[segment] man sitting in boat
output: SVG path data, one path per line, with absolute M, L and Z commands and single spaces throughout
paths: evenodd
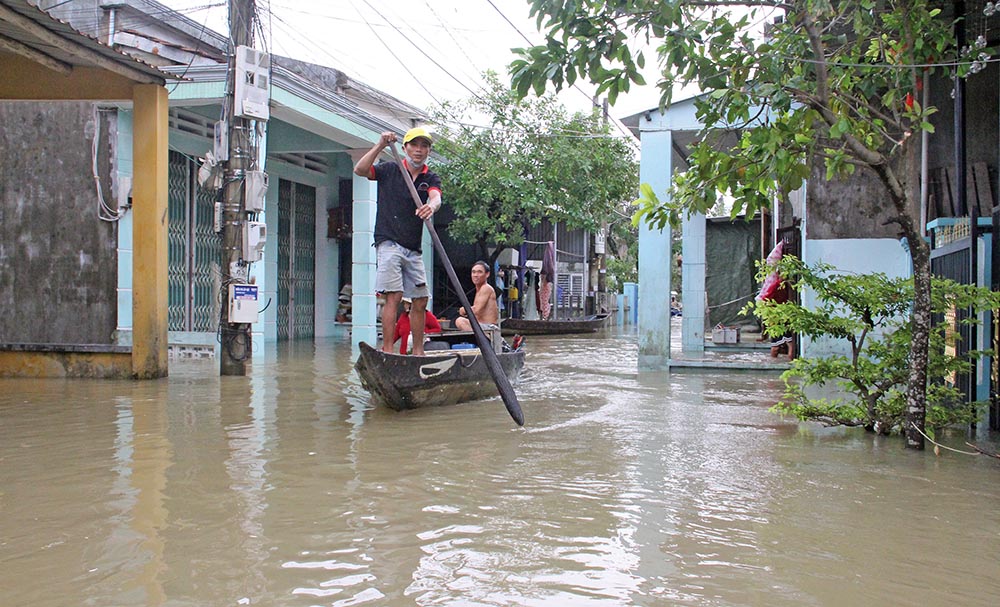
M 471 275 L 473 283 L 476 289 L 476 294 L 472 305 L 473 313 L 481 326 L 485 330 L 498 328 L 499 318 L 499 311 L 496 296 L 496 292 L 492 286 L 487 283 L 490 273 L 489 266 L 483 261 L 476 261 L 472 268 Z M 455 320 L 456 329 L 467 331 L 473 329 L 463 306 L 459 311 L 460 317 Z
M 423 355 L 425 313 L 429 292 L 420 248 L 425 222 L 442 206 L 441 181 L 437 174 L 429 170 L 426 163 L 431 150 L 432 137 L 425 129 L 419 127 L 408 130 L 403 139 L 404 167 L 423 205 L 416 209 L 405 178 L 394 161 L 374 163 L 384 149 L 397 141 L 397 135 L 390 131 L 382 133 L 379 140 L 354 166 L 354 174 L 378 182 L 376 219 L 374 229 L 374 242 L 377 260 L 375 289 L 377 293 L 384 293 L 385 299 L 381 317 L 383 330 L 383 353 L 393 353 L 393 341 L 389 338 L 397 320 L 397 308 L 404 295 L 413 299 L 410 316 L 411 330 L 414 336 L 413 355 Z
M 412 305 L 412 299 L 404 296 L 401 301 L 403 305 L 403 312 L 400 316 L 396 324 L 393 342 L 400 340 L 400 345 L 399 354 L 406 354 L 411 333 L 410 317 L 410 313 Z M 437 318 L 429 311 L 425 311 L 425 334 L 436 333 L 442 333 L 442 328 Z

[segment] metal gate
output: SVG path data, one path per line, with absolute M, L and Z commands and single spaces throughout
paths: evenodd
M 975 284 L 972 274 L 972 244 L 978 239 L 973 237 L 961 238 L 952 242 L 944 243 L 934 235 L 931 240 L 931 275 L 949 279 L 961 284 Z M 974 327 L 962 322 L 969 317 L 970 311 L 966 309 L 954 309 L 945 314 L 936 314 L 933 318 L 934 323 L 948 323 L 954 331 L 955 338 L 949 338 L 945 346 L 949 353 L 959 358 L 965 359 L 969 350 L 976 347 Z M 963 373 L 956 373 L 952 382 L 965 397 L 966 402 L 975 401 L 975 371 Z
M 584 277 L 582 273 L 558 273 L 556 279 L 558 297 L 554 293 L 556 309 L 560 312 L 556 318 L 568 318 L 580 315 L 584 307 L 584 295 L 583 291 Z
M 989 427 L 993 430 L 1000 431 L 1000 321 L 995 314 L 990 314 L 989 336 L 990 346 L 996 353 L 991 357 L 990 372 L 989 419 L 988 418 Z M 991 290 L 1000 292 L 1000 204 L 992 212 L 991 241 Z
M 315 276 L 316 188 L 284 180 L 279 180 L 278 244 L 278 285 L 277 338 L 283 340 L 315 336 Z
M 169 155 L 168 184 L 168 330 L 210 332 L 217 330 L 220 311 L 219 296 L 221 286 L 220 260 L 221 256 L 221 237 L 213 231 L 214 199 L 212 193 L 199 187 L 196 180 L 197 167 L 194 161 L 181 153 L 171 151 Z

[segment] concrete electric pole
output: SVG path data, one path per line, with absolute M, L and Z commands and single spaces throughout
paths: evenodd
M 252 348 L 250 324 L 230 322 L 230 285 L 247 282 L 249 269 L 243 258 L 243 235 L 246 219 L 244 195 L 244 183 L 247 171 L 256 159 L 255 139 L 251 137 L 251 121 L 244 117 L 237 117 L 236 102 L 237 49 L 241 46 L 252 47 L 255 12 L 255 0 L 229 0 L 230 49 L 225 116 L 225 122 L 228 126 L 228 159 L 225 164 L 222 215 L 222 232 L 223 242 L 221 260 L 223 280 L 220 335 L 221 341 L 220 376 L 246 375 L 246 362 Z

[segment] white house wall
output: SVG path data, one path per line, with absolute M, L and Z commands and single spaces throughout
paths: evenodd
M 910 258 L 898 239 L 824 239 L 822 240 L 806 240 L 803 244 L 803 261 L 808 265 L 819 263 L 826 263 L 845 273 L 882 273 L 892 278 L 906 278 L 911 275 Z M 801 340 L 802 355 L 813 358 L 842 355 L 850 357 L 850 344 L 844 340 L 836 340 L 825 338 L 814 340 L 802 335 Z M 818 302 L 814 293 L 808 291 L 802 294 L 802 304 L 808 309 L 815 309 Z

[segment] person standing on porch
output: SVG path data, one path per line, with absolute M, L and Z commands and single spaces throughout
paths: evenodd
M 408 187 L 395 161 L 375 162 L 383 150 L 397 140 L 396 133 L 389 131 L 382 133 L 379 140 L 354 166 L 354 174 L 378 182 L 377 208 L 373 242 L 377 252 L 376 292 L 384 295 L 386 300 L 382 310 L 383 352 L 392 353 L 392 337 L 400 302 L 404 296 L 413 299 L 409 314 L 413 343 L 413 355 L 422 355 L 426 310 L 429 294 L 425 269 L 421 255 L 421 244 L 424 222 L 440 208 L 442 203 L 440 177 L 428 169 L 427 162 L 433 141 L 431 135 L 423 128 L 409 129 L 403 138 L 404 165 L 423 204 L 419 209 L 415 207 Z
M 538 301 L 539 303 L 539 310 L 542 320 L 548 320 L 553 306 L 550 300 L 553 290 L 553 283 L 555 279 L 556 265 L 555 242 L 549 241 L 545 246 L 540 275 Z M 556 303 L 558 305 L 558 297 Z

